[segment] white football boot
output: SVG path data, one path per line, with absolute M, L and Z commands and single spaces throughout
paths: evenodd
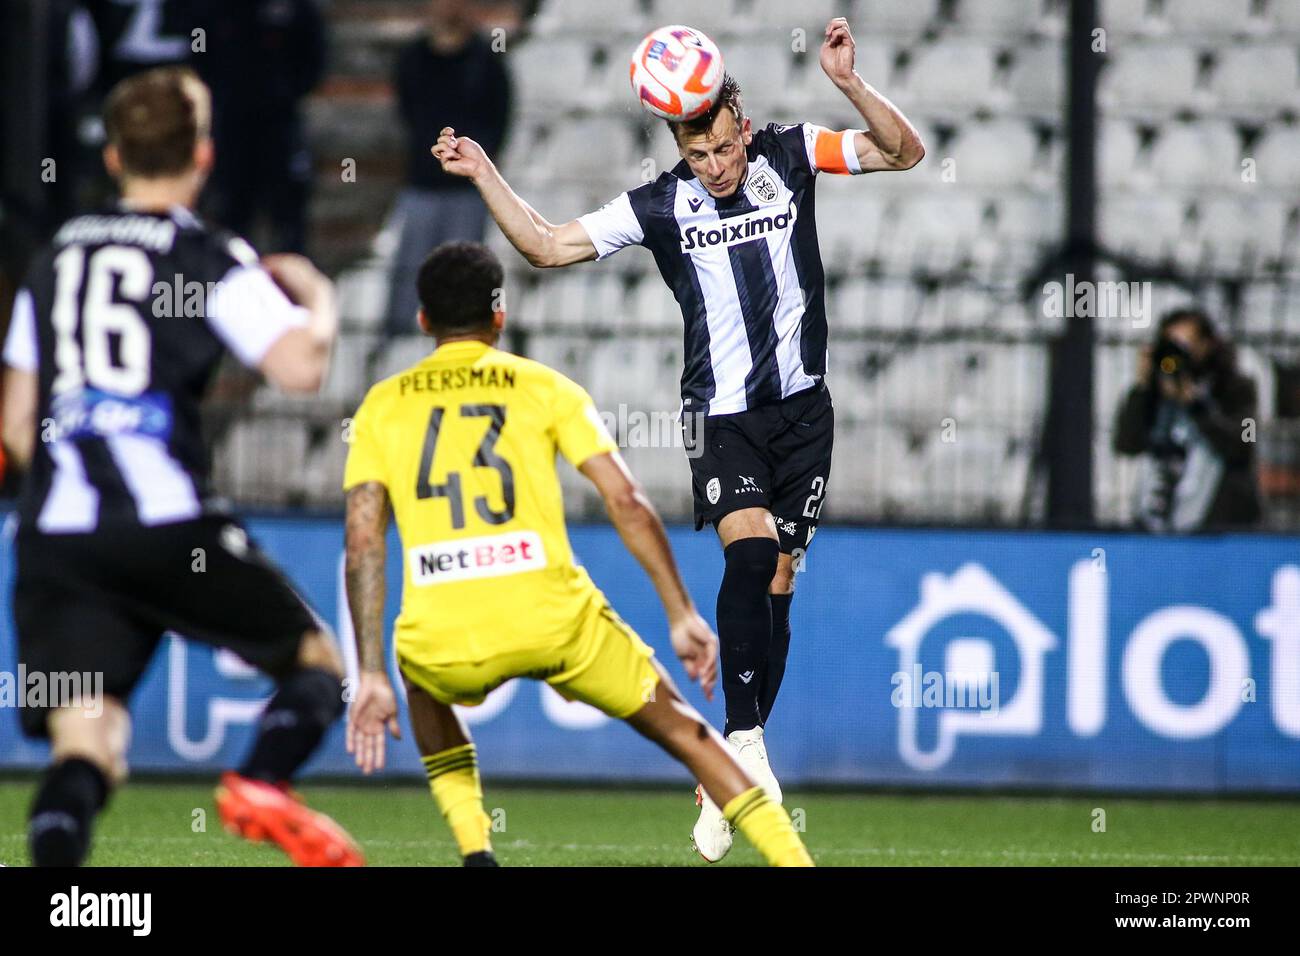
M 763 787 L 770 799 L 778 804 L 782 804 L 783 796 L 780 786 L 771 768 L 765 748 L 763 727 L 759 726 L 752 729 L 733 731 L 727 738 L 728 743 L 736 750 L 740 763 L 754 780 Z
M 700 815 L 692 831 L 692 844 L 697 853 L 707 862 L 713 863 L 722 859 L 729 851 L 733 842 L 733 827 L 725 818 L 717 805 L 704 791 L 702 786 L 696 785 L 696 803 L 701 809 Z

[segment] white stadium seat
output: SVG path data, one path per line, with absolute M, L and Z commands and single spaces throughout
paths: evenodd
M 1060 116 L 1064 108 L 1065 98 L 1066 52 L 1062 44 L 1055 42 L 1040 42 L 1017 47 L 1008 82 L 1012 99 L 1017 107 L 1038 115 Z
M 1224 196 L 1209 196 L 1201 203 L 1198 224 L 1200 237 L 1208 245 L 1217 249 L 1216 261 L 1240 263 L 1242 249 L 1270 259 L 1280 256 L 1286 244 L 1295 215 L 1295 202 L 1277 198 Z
M 1221 51 L 1213 88 L 1220 108 L 1235 112 L 1267 112 L 1279 109 L 1294 109 L 1300 102 L 1300 52 L 1296 45 L 1262 44 L 1227 48 Z
M 1217 38 L 1229 35 L 1258 31 L 1265 26 L 1264 19 L 1255 15 L 1256 0 L 1178 0 L 1164 4 L 1164 17 L 1173 32 L 1179 34 L 1202 34 Z
M 734 16 L 735 0 L 714 0 L 708 3 L 701 3 L 696 0 L 653 0 L 651 17 L 655 25 L 683 24 L 700 30 L 715 40 L 732 34 L 739 28 L 744 28 L 750 18 Z M 605 19 L 605 14 L 600 14 L 598 19 L 612 22 Z M 725 62 L 727 50 L 724 46 L 723 51 Z
M 908 69 L 905 91 L 908 101 L 928 112 L 946 114 L 967 112 L 972 109 L 989 105 L 992 99 L 995 70 L 995 50 L 989 44 L 968 39 L 939 42 L 922 47 L 916 52 Z
M 1099 79 L 1098 102 L 1107 112 L 1123 112 L 1148 116 L 1154 110 L 1172 110 L 1201 106 L 1204 98 L 1197 90 L 1198 63 L 1196 50 L 1188 46 L 1172 46 L 1165 43 L 1142 43 L 1111 47 L 1106 56 L 1107 64 Z
M 880 35 L 895 36 L 901 34 L 905 37 L 920 33 L 936 21 L 939 10 L 939 0 L 860 0 L 851 25 L 855 32 L 855 39 L 860 40 L 865 36 Z
M 1098 170 L 1100 184 L 1107 187 L 1133 186 L 1137 174 L 1141 143 L 1137 129 L 1129 121 L 1114 119 L 1104 119 L 1099 123 Z
M 1202 187 L 1206 186 L 1231 187 L 1241 185 L 1240 140 L 1233 128 L 1226 122 L 1205 121 L 1194 123 L 1175 123 L 1162 128 L 1151 152 L 1151 167 L 1158 183 L 1169 186 Z
M 965 125 L 942 158 L 931 152 L 926 159 L 936 162 L 951 157 L 955 162 L 955 183 L 961 187 L 1025 185 L 1049 173 L 1051 159 L 1039 156 L 1038 138 L 1028 124 L 1015 119 L 1007 118 Z
M 766 117 L 783 110 L 789 96 L 789 77 L 794 54 L 787 40 L 780 36 L 774 37 L 762 36 L 733 40 L 723 57 L 732 57 L 728 61 L 728 69 L 737 79 L 744 95 L 746 111 L 755 117 Z
M 539 34 L 554 35 L 568 33 L 606 33 L 604 27 L 609 24 L 619 24 L 620 29 L 631 33 L 648 32 L 649 28 L 645 21 L 640 0 L 545 0 L 534 23 L 535 28 Z
M 1259 184 L 1270 189 L 1284 188 L 1294 190 L 1300 187 L 1300 143 L 1300 126 L 1275 126 L 1265 133 L 1253 150 L 1253 157 L 1256 161 L 1256 173 Z
M 961 0 L 957 9 L 957 19 L 962 28 L 979 33 L 1003 36 L 1011 36 L 1042 30 L 1047 20 L 1046 14 L 1051 5 L 1050 0 L 1001 0 L 991 3 L 986 0 Z
M 1144 192 L 1110 191 L 1103 193 L 1098 209 L 1098 232 L 1102 247 L 1111 252 L 1148 259 L 1158 258 L 1170 253 L 1189 227 L 1186 221 L 1186 203 L 1176 198 Z

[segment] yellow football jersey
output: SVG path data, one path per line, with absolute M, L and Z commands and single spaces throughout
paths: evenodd
M 541 364 L 472 340 L 443 344 L 421 362 L 371 387 L 354 418 L 343 489 L 377 481 L 387 488 L 402 543 L 404 578 L 401 611 L 396 627 L 397 651 L 430 663 L 474 661 L 515 650 L 552 645 L 571 638 L 576 623 L 602 595 L 574 560 L 567 534 L 556 459 L 557 451 L 575 466 L 617 447 L 583 387 Z

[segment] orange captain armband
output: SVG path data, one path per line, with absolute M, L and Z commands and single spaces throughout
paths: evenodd
M 860 173 L 861 169 L 854 146 L 855 130 L 833 131 L 818 127 L 812 127 L 813 141 L 813 159 L 817 171 L 834 174 L 849 175 Z

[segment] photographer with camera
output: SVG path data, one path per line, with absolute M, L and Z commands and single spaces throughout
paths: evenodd
M 1143 348 L 1138 367 L 1138 379 L 1121 404 L 1115 421 L 1114 448 L 1118 454 L 1145 456 L 1137 497 L 1137 524 L 1152 531 L 1188 531 L 1250 526 L 1259 521 L 1260 505 L 1254 470 L 1253 428 L 1247 434 L 1248 420 L 1253 422 L 1258 408 L 1255 382 L 1237 370 L 1233 346 L 1218 335 L 1207 313 L 1195 308 L 1182 308 L 1166 314 L 1160 321 L 1155 342 Z

